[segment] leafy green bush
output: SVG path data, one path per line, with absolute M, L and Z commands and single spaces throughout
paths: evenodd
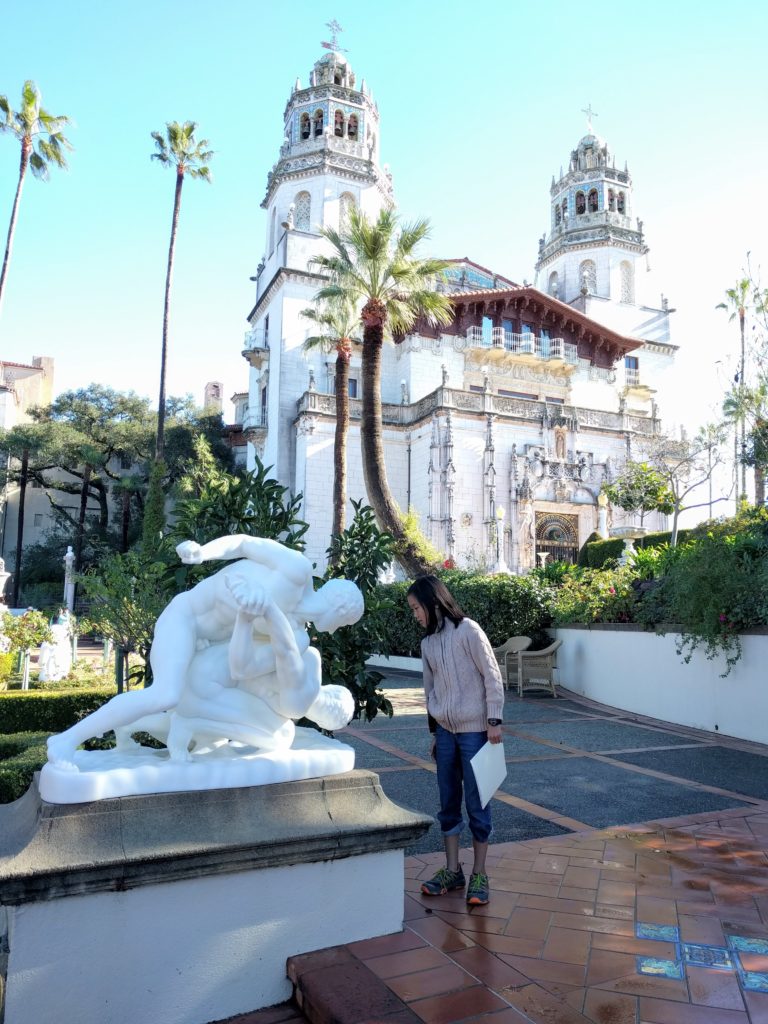
M 586 546 L 586 566 L 596 569 L 602 568 L 608 561 L 620 558 L 624 547 L 624 541 L 619 538 L 611 538 L 607 540 L 587 541 Z M 634 541 L 635 550 L 657 547 L 670 544 L 672 536 L 671 530 L 651 533 Z M 678 531 L 678 545 L 684 543 L 695 531 L 685 529 Z M 579 566 L 582 564 L 580 552 Z
M 550 606 L 554 592 L 551 586 L 533 573 L 523 577 L 504 575 L 487 576 L 460 570 L 446 570 L 438 573 L 454 596 L 465 614 L 480 624 L 494 647 L 499 646 L 508 638 L 515 635 L 527 635 L 534 641 L 533 649 L 544 648 L 550 641 L 545 629 L 551 622 Z M 419 657 L 423 631 L 414 620 L 405 597 L 410 582 L 380 584 L 378 588 L 390 606 L 382 622 L 383 629 L 375 649 L 382 654 Z
M 363 717 L 370 722 L 379 712 L 392 716 L 392 704 L 378 687 L 384 675 L 366 666 L 367 658 L 376 648 L 390 604 L 377 585 L 378 574 L 391 562 L 394 544 L 390 535 L 379 530 L 371 507 L 352 501 L 355 513 L 352 523 L 341 535 L 334 537 L 328 551 L 328 567 L 323 582 L 335 578 L 349 579 L 356 582 L 363 594 L 366 612 L 358 623 L 337 629 L 333 634 L 312 632 L 312 642 L 320 651 L 324 682 L 345 685 L 353 695 L 356 707 L 355 718 Z
M 9 678 L 13 672 L 16 659 L 16 654 L 10 651 L 6 653 L 0 653 L 0 690 L 4 690 L 7 684 Z
M 21 732 L 9 735 L 0 735 L 0 804 L 7 803 L 17 799 L 25 793 L 32 781 L 34 773 L 40 770 L 47 760 L 46 742 L 47 734 L 38 732 Z
M 602 540 L 601 535 L 594 530 L 587 538 L 583 545 L 580 548 L 577 559 L 577 566 L 584 568 L 589 567 L 589 558 L 588 545 L 598 542 Z
M 45 732 L 46 735 L 63 731 L 110 699 L 115 693 L 114 687 L 85 690 L 73 690 L 61 692 L 27 691 L 0 692 L 0 734 L 23 732 Z
M 631 568 L 624 567 L 615 569 L 580 569 L 566 577 L 555 595 L 553 606 L 553 623 L 558 626 L 572 623 L 633 622 L 636 598 L 632 588 L 632 581 L 635 577 Z
M 702 647 L 706 657 L 711 660 L 721 653 L 726 657 L 726 676 L 741 655 L 740 631 L 768 624 L 768 510 L 751 510 L 748 515 L 718 524 L 709 524 L 709 530 L 704 534 L 697 532 L 689 542 L 666 553 L 662 573 L 655 588 L 644 595 L 638 617 L 648 625 L 675 624 L 682 630 L 678 651 L 687 663 L 697 648 Z

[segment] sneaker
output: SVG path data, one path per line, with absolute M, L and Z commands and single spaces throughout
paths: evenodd
M 437 871 L 433 878 L 422 883 L 421 888 L 422 894 L 430 896 L 437 896 L 446 894 L 450 891 L 464 888 L 466 884 L 466 880 L 461 865 L 458 870 L 454 872 L 446 868 L 442 868 Z
M 487 874 L 477 873 L 471 873 L 466 899 L 467 905 L 474 906 L 484 905 L 489 903 L 489 882 Z

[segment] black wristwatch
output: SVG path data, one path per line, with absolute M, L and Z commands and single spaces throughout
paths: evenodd
M 490 726 L 499 726 L 503 724 L 503 720 L 498 718 L 489 718 L 486 723 Z

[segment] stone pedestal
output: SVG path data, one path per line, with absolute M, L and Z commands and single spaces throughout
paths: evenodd
M 42 801 L 35 786 L 19 801 L 0 808 L 0 995 L 4 994 L 5 1024 L 134 1024 L 142 1019 L 171 1024 L 202 1024 L 279 1002 L 291 995 L 285 960 L 295 954 L 401 930 L 402 924 L 403 850 L 429 827 L 430 819 L 391 804 L 371 772 L 355 771 L 339 776 L 258 787 L 125 797 L 75 805 L 54 805 Z

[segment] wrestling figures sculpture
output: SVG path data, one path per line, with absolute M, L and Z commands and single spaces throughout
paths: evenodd
M 305 717 L 328 731 L 340 729 L 354 716 L 354 700 L 345 686 L 321 685 L 320 653 L 310 646 L 305 622 L 312 621 L 318 630 L 329 632 L 358 620 L 365 610 L 360 589 L 349 580 L 331 580 L 317 591 L 313 590 L 312 565 L 304 555 L 269 539 L 232 535 L 201 546 L 189 540 L 176 547 L 181 560 L 189 565 L 221 559 L 232 563 L 172 599 L 157 620 L 150 658 L 154 681 L 149 688 L 119 694 L 77 724 L 48 740 L 48 763 L 41 772 L 40 791 L 43 798 L 55 803 L 76 802 L 126 794 L 249 785 L 306 778 L 350 770 L 354 765 L 353 749 L 310 729 L 297 729 L 292 720 Z M 117 749 L 105 751 L 78 751 L 80 743 L 113 729 L 117 735 Z M 167 751 L 141 747 L 131 738 L 135 732 L 146 732 L 167 743 Z

